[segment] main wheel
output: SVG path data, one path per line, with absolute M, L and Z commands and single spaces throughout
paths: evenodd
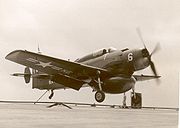
M 103 93 L 102 91 L 98 91 L 95 93 L 95 97 L 96 101 L 100 103 L 104 101 L 105 97 L 104 91 Z

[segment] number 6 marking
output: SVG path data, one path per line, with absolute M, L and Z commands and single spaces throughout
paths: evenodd
M 129 62 L 133 60 L 133 53 L 129 53 L 128 56 L 128 60 Z

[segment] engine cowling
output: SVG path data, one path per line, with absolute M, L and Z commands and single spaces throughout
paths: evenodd
M 134 86 L 136 81 L 134 77 L 129 77 L 131 78 L 127 77 L 122 77 L 116 76 L 118 77 L 112 77 L 104 81 L 103 87 L 102 87 L 104 92 L 109 93 L 117 93 L 115 94 L 119 93 L 123 93 L 129 90 Z
M 28 67 L 26 67 L 24 71 L 24 77 L 25 83 L 29 83 L 30 81 L 31 75 L 30 68 Z

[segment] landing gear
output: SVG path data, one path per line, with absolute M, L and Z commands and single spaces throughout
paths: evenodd
M 121 107 L 126 108 L 127 107 L 126 102 L 126 96 L 124 92 L 123 101 L 123 106 Z
M 132 92 L 131 95 L 131 107 L 134 108 L 138 109 L 142 108 L 142 94 L 140 93 Z
M 98 91 L 95 93 L 95 97 L 96 101 L 100 103 L 104 101 L 105 97 L 104 91 L 103 93 L 102 91 Z
M 100 103 L 104 101 L 105 97 L 105 94 L 102 90 L 101 82 L 100 78 L 99 74 L 100 76 L 100 71 L 97 71 L 98 79 L 98 84 L 99 90 L 95 93 L 95 97 L 96 101 Z
M 51 89 L 51 95 L 50 93 L 49 99 L 53 99 L 52 98 L 54 95 L 53 89 L 52 91 Z

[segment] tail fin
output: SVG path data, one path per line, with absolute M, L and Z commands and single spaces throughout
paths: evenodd
M 24 71 L 24 75 L 25 73 L 24 77 L 25 83 L 29 83 L 30 82 L 31 74 L 29 67 L 26 67 Z
M 30 79 L 32 75 L 30 71 L 29 67 L 26 67 L 24 71 L 24 73 L 16 73 L 10 74 L 13 76 L 24 77 L 25 83 L 29 83 L 30 81 Z

